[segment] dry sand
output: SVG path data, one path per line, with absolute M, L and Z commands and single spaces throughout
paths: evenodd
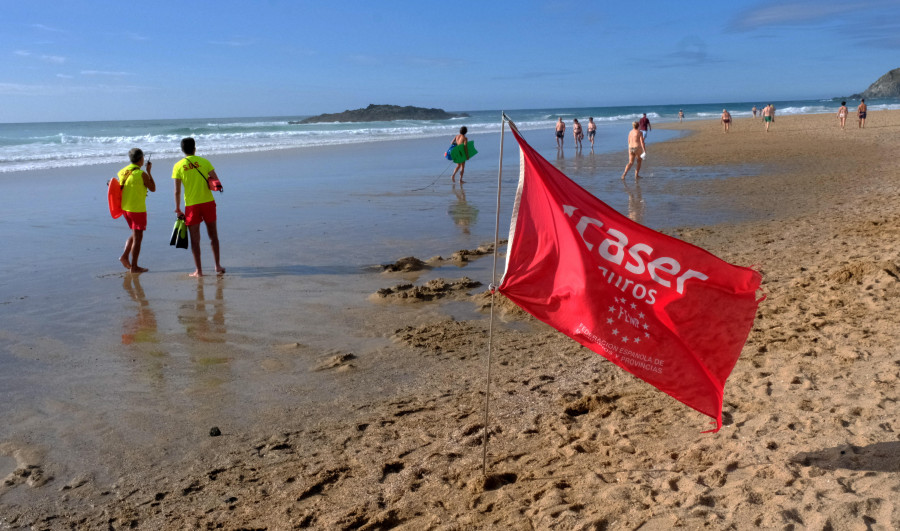
M 198 441 L 195 454 L 177 463 L 123 463 L 121 479 L 109 483 L 86 477 L 65 481 L 46 477 L 38 456 L 9 446 L 0 449 L 0 514 L 0 528 L 98 529 L 291 528 L 344 529 L 749 529 L 890 529 L 900 527 L 900 426 L 898 419 L 900 277 L 900 175 L 894 159 L 900 126 L 900 112 L 872 112 L 865 130 L 840 130 L 832 115 L 779 117 L 768 134 L 760 120 L 738 119 L 727 136 L 716 122 L 667 125 L 696 132 L 687 138 L 651 146 L 652 164 L 690 166 L 753 165 L 758 175 L 698 182 L 680 193 L 702 195 L 714 202 L 731 201 L 758 221 L 671 231 L 733 263 L 760 266 L 768 299 L 761 305 L 753 331 L 725 389 L 725 426 L 718 434 L 701 434 L 709 420 L 503 303 L 505 324 L 495 335 L 488 477 L 482 476 L 483 395 L 487 320 L 392 323 L 393 345 L 379 356 L 429 367 L 426 376 L 375 402 L 355 403 L 305 424 L 287 419 L 267 433 L 233 433 Z M 484 304 L 483 287 L 460 293 L 458 278 L 430 286 L 424 297 L 372 297 L 381 324 L 395 303 L 434 306 L 444 294 Z M 364 360 L 345 356 L 324 359 L 318 370 L 350 375 L 366 370 Z M 385 289 L 403 283 L 400 273 L 385 273 Z

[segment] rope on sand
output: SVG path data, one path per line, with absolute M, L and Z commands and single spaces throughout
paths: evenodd
M 450 162 L 443 172 L 434 179 L 430 184 L 420 188 L 412 189 L 412 192 L 424 190 L 432 186 L 445 175 L 447 171 L 453 164 L 453 162 Z

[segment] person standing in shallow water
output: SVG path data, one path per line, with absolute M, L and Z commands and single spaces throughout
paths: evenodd
M 217 219 L 215 200 L 209 187 L 208 179 L 219 180 L 211 163 L 206 159 L 195 155 L 195 142 L 193 138 L 184 138 L 181 142 L 181 149 L 186 156 L 174 165 L 172 177 L 175 181 L 175 212 L 177 217 L 184 217 L 188 229 L 193 257 L 196 269 L 191 275 L 197 277 L 203 276 L 201 261 L 200 238 L 200 224 L 205 222 L 210 240 L 217 274 L 224 274 L 225 270 L 220 263 L 219 242 L 216 223 Z M 185 212 L 180 209 L 182 185 L 184 189 Z
M 596 125 L 594 122 L 593 117 L 589 117 L 588 130 L 588 135 L 591 146 L 592 152 L 594 147 L 594 140 L 596 133 Z
M 584 136 L 582 127 L 577 118 L 573 120 L 573 133 L 576 150 L 582 149 L 582 141 Z
M 644 136 L 639 129 L 639 121 L 633 122 L 633 129 L 628 136 L 628 147 L 629 159 L 621 178 L 624 180 L 630 168 L 634 165 L 635 169 L 635 180 L 640 178 L 639 172 L 641 167 L 642 159 L 642 155 L 646 152 Z
M 468 160 L 468 141 L 466 136 L 467 130 L 467 126 L 462 126 L 457 134 L 454 138 L 451 144 L 451 149 L 456 146 L 463 145 L 466 156 Z M 465 167 L 465 160 L 461 163 L 458 163 L 451 176 L 451 180 L 455 183 L 457 171 L 458 173 L 459 171 L 460 183 L 464 183 L 463 178 Z
M 556 126 L 556 135 L 558 150 L 564 149 L 563 148 L 565 129 L 565 124 L 559 116 Z
M 731 117 L 730 113 L 725 109 L 723 109 L 721 117 L 721 121 L 724 127 L 724 133 L 728 133 L 730 131 Z
M 147 225 L 147 219 L 146 198 L 149 192 L 155 192 L 156 186 L 151 174 L 152 162 L 146 162 L 146 172 L 141 169 L 144 164 L 144 155 L 141 149 L 135 147 L 129 151 L 130 164 L 118 172 L 117 178 L 122 190 L 122 208 L 124 217 L 132 233 L 126 241 L 124 251 L 119 260 L 126 269 L 133 273 L 146 273 L 147 269 L 139 266 L 138 261 L 141 250 L 142 238 Z

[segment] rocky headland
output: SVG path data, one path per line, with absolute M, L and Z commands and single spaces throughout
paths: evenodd
M 900 97 L 900 68 L 896 68 L 888 72 L 882 76 L 861 93 L 850 96 L 849 99 L 882 98 L 895 98 Z

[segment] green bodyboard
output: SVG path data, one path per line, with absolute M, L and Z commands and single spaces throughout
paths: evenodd
M 463 163 L 475 156 L 478 152 L 475 148 L 473 141 L 468 141 L 468 157 L 466 157 L 466 150 L 464 145 L 457 145 L 451 149 L 450 154 L 453 161 L 458 164 Z

